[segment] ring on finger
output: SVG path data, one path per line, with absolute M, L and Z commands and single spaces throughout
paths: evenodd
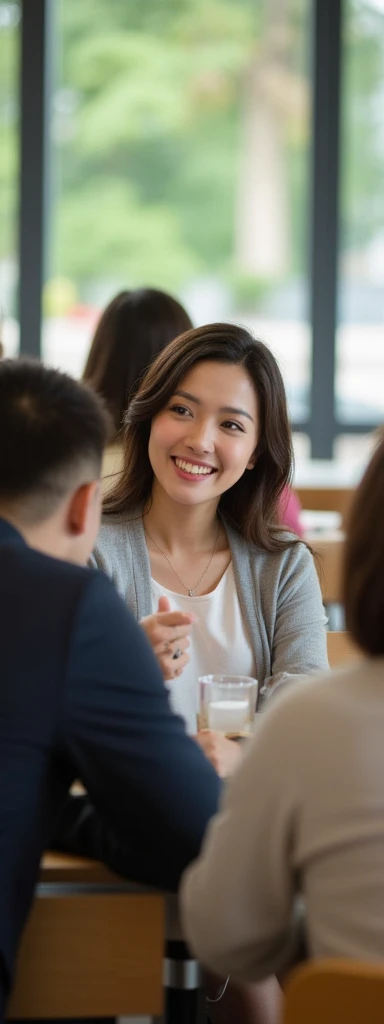
M 181 657 L 183 652 L 182 651 L 178 646 L 172 656 L 172 660 L 176 660 Z

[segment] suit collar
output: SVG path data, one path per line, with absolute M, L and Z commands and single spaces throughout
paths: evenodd
M 6 543 L 13 542 L 19 543 L 25 545 L 25 541 L 19 531 L 6 520 L 0 517 L 0 544 Z

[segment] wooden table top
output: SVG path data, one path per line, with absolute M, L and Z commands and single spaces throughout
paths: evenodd
M 110 884 L 122 882 L 121 878 L 109 870 L 106 866 L 99 862 L 84 858 L 76 857 L 62 853 L 48 852 L 43 857 L 40 867 L 39 882 L 47 884 L 59 882 L 65 882 Z
M 77 885 L 96 885 L 108 887 L 138 894 L 149 893 L 164 897 L 164 893 L 148 885 L 132 882 L 113 872 L 100 862 L 85 858 L 77 857 L 63 853 L 47 851 L 41 860 L 38 885 L 72 884 Z

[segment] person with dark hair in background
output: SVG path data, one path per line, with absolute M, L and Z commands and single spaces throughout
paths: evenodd
M 186 311 L 178 301 L 166 293 L 152 288 L 122 291 L 115 296 L 102 313 L 93 338 L 83 374 L 83 380 L 92 386 L 96 392 L 102 395 L 113 420 L 115 442 L 120 439 L 124 418 L 130 399 L 137 388 L 144 373 L 162 349 L 176 337 L 192 327 L 191 321 Z
M 122 440 L 124 420 L 128 405 L 146 370 L 162 349 L 177 336 L 192 327 L 191 320 L 182 305 L 169 294 L 152 288 L 122 291 L 113 298 L 102 313 L 93 338 L 82 378 L 105 400 L 113 422 L 113 433 L 110 444 L 105 450 L 102 468 L 104 494 L 113 486 L 121 469 L 123 459 Z
M 183 722 L 172 713 L 158 664 L 143 633 L 106 577 L 85 567 L 98 532 L 100 512 L 100 467 L 110 424 L 100 399 L 85 386 L 36 362 L 5 361 L 0 364 L 0 433 L 6 441 L 0 448 L 0 776 L 2 780 L 0 801 L 0 1020 L 11 987 L 17 946 L 32 899 L 42 853 L 55 835 L 73 780 L 80 779 L 90 797 L 88 821 L 99 827 L 99 853 L 131 879 L 175 890 L 182 871 L 197 854 L 208 819 L 216 811 L 220 786 L 218 777 L 196 743 L 186 735 Z M 164 643 L 173 641 L 176 629 L 164 626 Z
M 272 971 L 284 972 L 295 956 L 303 922 L 302 903 L 308 955 L 312 957 L 351 957 L 359 960 L 382 961 L 384 952 L 384 533 L 382 523 L 384 500 L 384 433 L 357 490 L 350 515 L 346 544 L 343 586 L 347 628 L 361 653 L 361 659 L 330 674 L 289 689 L 271 704 L 259 726 L 247 756 L 227 792 L 222 812 L 211 824 L 200 859 L 187 872 L 181 888 L 185 933 L 198 957 L 211 968 L 250 982 L 265 977 Z

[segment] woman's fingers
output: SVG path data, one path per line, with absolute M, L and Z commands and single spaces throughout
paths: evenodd
M 174 612 L 170 613 L 155 613 L 142 619 L 141 624 L 147 632 L 155 633 L 159 640 L 173 639 L 177 631 L 183 630 L 188 632 L 195 620 L 195 616 L 189 615 L 179 612 Z
M 152 646 L 156 653 L 167 650 L 171 644 L 190 634 L 193 622 L 191 616 L 186 616 L 181 613 L 172 613 L 172 625 L 168 624 L 166 620 L 170 617 L 161 613 L 156 613 L 142 619 L 141 623 Z
M 214 731 L 208 730 L 201 730 L 194 738 L 221 777 L 225 777 L 233 771 L 239 761 L 241 754 L 241 749 L 237 743 Z
M 167 650 L 164 656 L 177 661 L 181 654 L 185 652 L 190 645 L 190 636 L 185 636 L 187 637 L 179 638 L 173 642 Z
M 164 679 L 171 680 L 180 675 L 189 660 L 187 649 L 190 643 L 189 637 L 195 616 L 177 612 L 160 611 L 142 619 L 141 624 L 151 645 L 153 650 L 159 661 Z
M 185 653 L 185 655 L 181 658 L 177 662 L 172 664 L 177 666 L 170 670 L 174 672 L 172 678 L 176 679 L 181 676 L 184 669 L 190 659 L 189 654 Z
M 190 637 L 186 636 L 178 639 L 165 648 L 163 643 L 157 650 L 154 648 L 155 653 L 160 657 L 168 661 L 178 660 L 179 656 L 179 650 L 182 654 L 190 646 Z
M 162 671 L 164 680 L 171 681 L 178 678 L 182 673 L 189 660 L 189 655 L 186 649 L 177 659 L 167 656 L 158 656 L 159 663 Z
M 163 628 L 154 630 L 152 640 L 151 642 L 156 653 L 167 653 L 176 645 L 190 635 L 191 629 L 191 625 L 171 629 L 163 630 Z
M 173 628 L 187 625 L 191 625 L 196 619 L 195 615 L 178 611 L 174 611 L 172 612 L 159 612 L 152 616 L 158 620 L 160 627 Z
M 159 652 L 157 656 L 162 665 L 163 672 L 167 672 L 166 678 L 171 679 L 176 675 L 176 670 L 183 668 L 189 659 L 187 652 L 190 645 L 190 641 L 189 636 L 178 641 L 174 644 L 165 652 Z

